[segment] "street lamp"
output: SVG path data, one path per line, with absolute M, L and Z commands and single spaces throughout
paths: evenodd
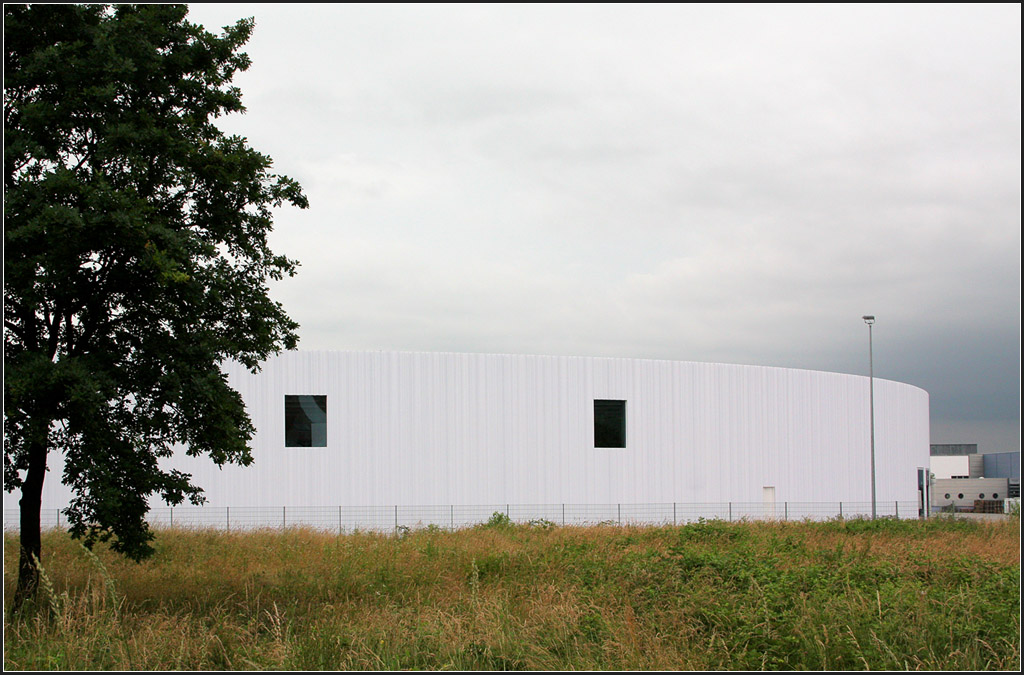
M 869 369 L 870 397 L 871 459 L 871 487 L 872 519 L 876 519 L 876 496 L 875 473 L 875 445 L 874 422 L 873 387 L 873 355 L 872 332 L 872 326 L 876 318 L 872 315 L 866 315 L 862 317 L 869 328 Z

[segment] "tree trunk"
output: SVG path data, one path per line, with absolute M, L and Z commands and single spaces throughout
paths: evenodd
M 22 496 L 20 502 L 20 554 L 18 578 L 13 607 L 14 611 L 19 610 L 24 602 L 35 595 L 39 582 L 39 569 L 38 564 L 41 554 L 41 515 L 42 491 L 46 468 L 47 447 L 45 441 L 32 441 L 30 447 L 29 466 L 25 481 L 22 486 Z

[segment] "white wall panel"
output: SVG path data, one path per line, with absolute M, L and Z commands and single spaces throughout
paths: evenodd
M 394 352 L 291 352 L 270 360 L 256 376 L 233 364 L 228 370 L 230 381 L 242 394 L 256 427 L 253 466 L 217 468 L 206 458 L 175 457 L 173 465 L 193 473 L 212 506 L 367 506 L 374 505 L 569 504 L 761 502 L 765 487 L 775 487 L 776 502 L 870 501 L 870 428 L 868 377 L 844 374 L 753 366 L 609 358 Z M 916 500 L 915 469 L 929 461 L 928 394 L 907 384 L 875 379 L 877 500 Z M 326 448 L 284 448 L 284 396 L 290 394 L 326 395 L 328 427 Z M 623 449 L 593 447 L 593 399 L 626 399 L 627 447 Z M 57 471 L 48 474 L 44 506 L 51 509 L 67 502 Z M 16 508 L 18 495 L 5 495 L 5 509 Z
M 953 476 L 970 477 L 969 458 L 966 454 L 961 456 L 936 456 L 930 458 L 930 468 L 936 479 L 951 479 Z

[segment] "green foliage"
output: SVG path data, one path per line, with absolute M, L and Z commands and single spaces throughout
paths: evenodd
M 745 531 L 725 521 L 718 519 L 707 520 L 700 517 L 697 522 L 683 526 L 679 532 L 680 541 L 732 541 L 743 536 Z
M 483 527 L 494 529 L 508 529 L 514 526 L 514 524 L 508 515 L 499 511 L 495 511 L 485 524 L 483 524 Z
M 270 172 L 271 159 L 250 148 L 242 137 L 224 135 L 213 123 L 218 116 L 245 110 L 232 76 L 250 66 L 240 49 L 250 36 L 254 22 L 242 19 L 218 37 L 187 21 L 185 5 L 5 5 L 4 378 L 4 490 L 22 489 L 28 509 L 41 491 L 47 453 L 61 452 L 66 463 L 62 479 L 75 493 L 66 515 L 72 534 L 89 544 L 110 540 L 114 549 L 137 560 L 151 554 L 151 535 L 144 518 L 151 494 L 173 504 L 202 502 L 202 491 L 187 474 L 159 467 L 175 443 L 187 444 L 191 455 L 209 455 L 216 464 L 252 462 L 247 444 L 254 429 L 238 394 L 229 387 L 219 365 L 230 357 L 254 369 L 267 355 L 296 346 L 296 325 L 268 295 L 268 281 L 294 274 L 297 263 L 270 250 L 267 237 L 272 228 L 272 209 L 285 204 L 308 206 L 297 182 Z
M 963 531 L 955 523 L 910 521 L 899 534 L 884 529 L 849 531 L 824 523 L 710 523 L 678 527 L 648 528 L 469 528 L 453 532 L 412 531 L 405 538 L 367 533 L 339 536 L 308 531 L 233 533 L 178 530 L 157 531 L 158 555 L 140 564 L 128 563 L 100 544 L 92 556 L 61 532 L 47 533 L 47 596 L 58 599 L 51 610 L 41 597 L 37 614 L 5 615 L 5 669 L 122 670 L 465 670 L 482 669 L 561 670 L 843 670 L 1018 671 L 1020 664 L 1019 528 L 1016 522 L 984 523 Z M 5 588 L 13 586 L 14 540 L 6 534 Z
M 922 520 L 885 517 L 872 520 L 868 518 L 836 519 L 813 524 L 813 526 L 827 531 L 837 531 L 854 534 L 880 534 L 885 533 L 902 536 L 925 536 L 928 532 L 939 531 L 955 531 L 966 532 L 975 531 L 979 526 L 978 522 L 970 519 L 937 517 Z

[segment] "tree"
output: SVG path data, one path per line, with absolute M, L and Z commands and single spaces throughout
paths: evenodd
M 64 480 L 74 495 L 65 513 L 71 534 L 90 546 L 98 540 L 137 561 L 150 554 L 152 534 L 145 521 L 150 495 L 174 504 L 204 500 L 188 474 L 161 467 L 178 443 L 192 456 L 208 454 L 214 462 L 249 465 L 253 427 L 239 395 L 230 388 L 218 364 L 231 357 L 255 371 L 267 356 L 297 345 L 296 324 L 268 294 L 268 282 L 295 274 L 296 262 L 269 250 L 273 208 L 287 204 L 307 208 L 307 201 L 295 180 L 270 173 L 271 159 L 250 148 L 244 138 L 224 135 L 212 122 L 221 114 L 244 111 L 240 91 L 229 83 L 251 63 L 239 49 L 250 37 L 253 20 L 241 20 L 218 37 L 185 20 L 187 6 L 5 5 L 4 380 L 4 490 L 20 490 L 20 558 L 16 606 L 33 593 L 38 583 L 41 496 L 48 454 L 64 454 Z

